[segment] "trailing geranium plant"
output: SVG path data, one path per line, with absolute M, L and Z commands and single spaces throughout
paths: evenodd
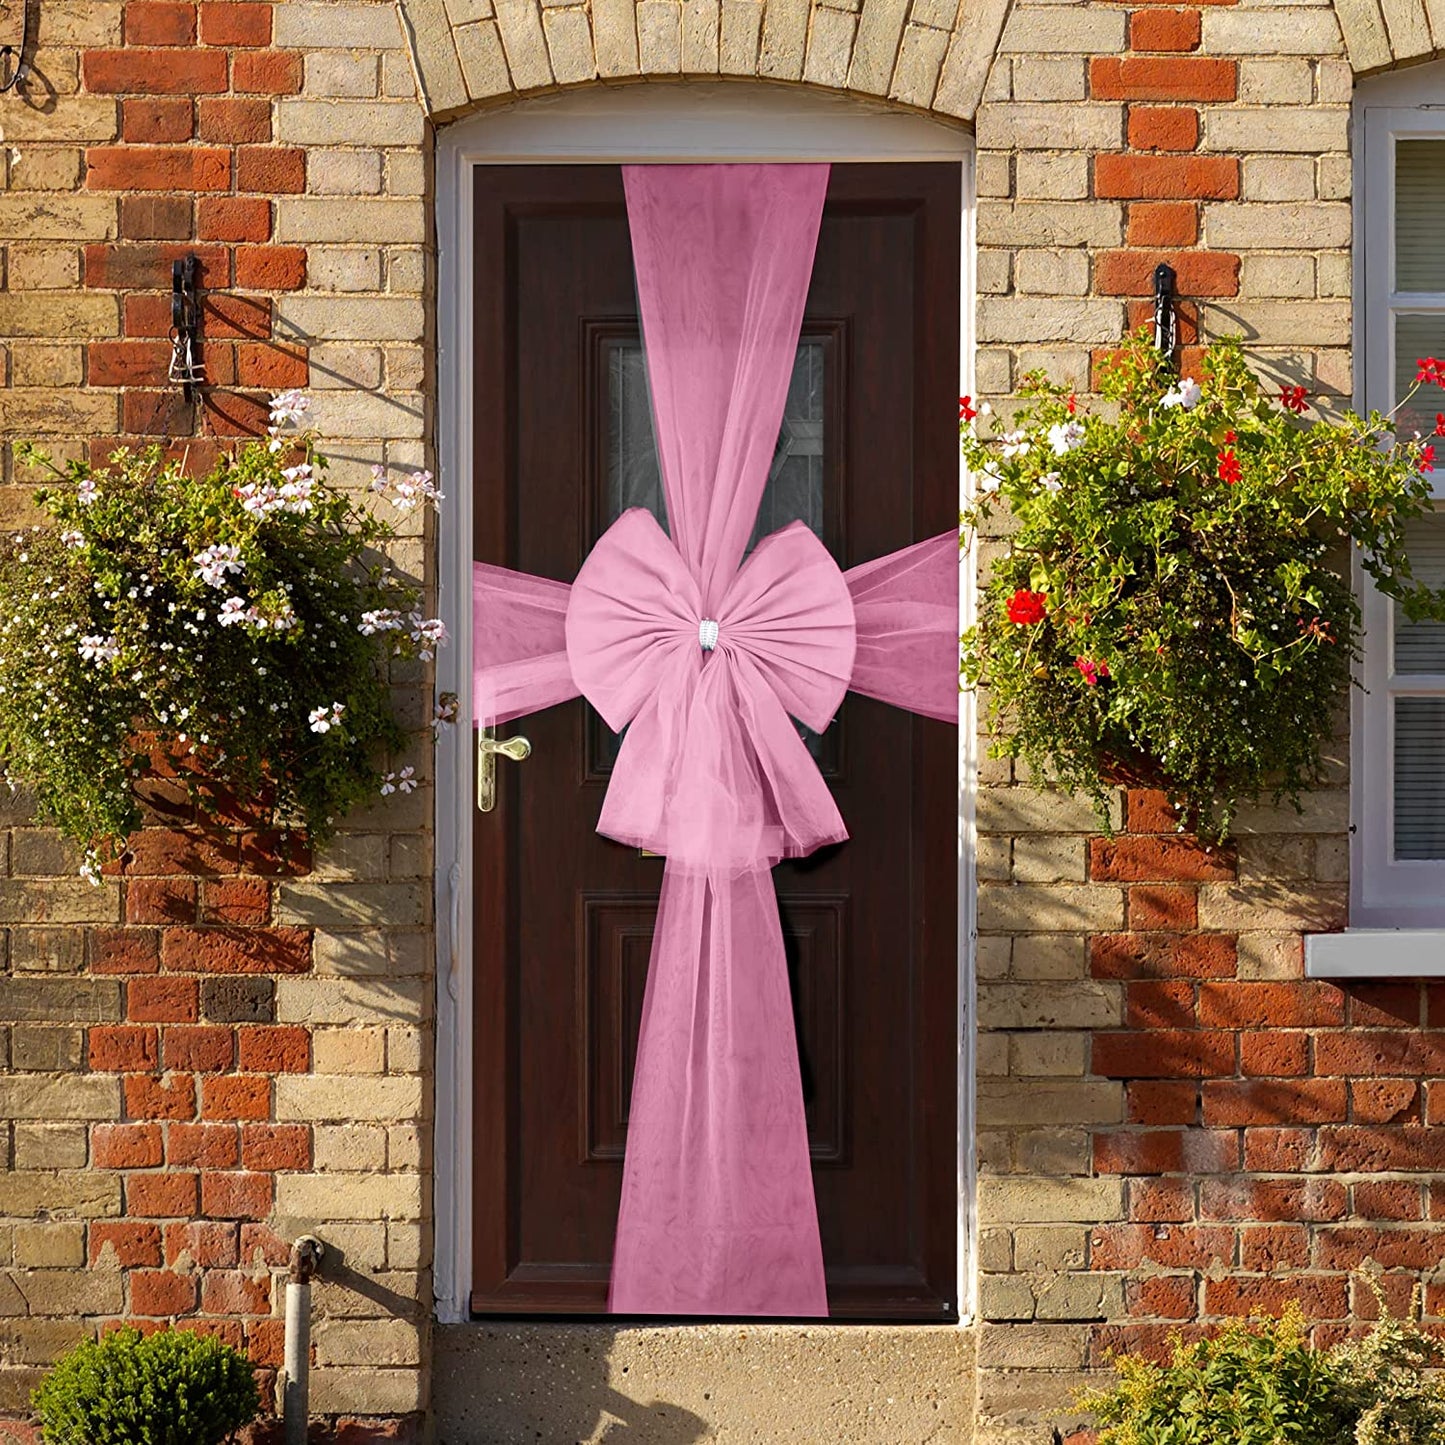
M 1198 379 L 1176 375 L 1143 336 L 1129 339 L 1102 375 L 1103 409 L 1091 414 L 1070 390 L 1032 372 L 1010 424 L 983 438 L 974 421 L 986 409 L 961 398 L 962 450 L 975 481 L 975 499 L 964 515 L 966 535 L 977 535 L 1001 509 L 1010 516 L 980 592 L 977 623 L 963 638 L 963 679 L 985 687 L 995 754 L 1022 758 L 1033 776 L 1090 795 L 1107 824 L 1110 781 L 1138 777 L 1164 789 L 1183 817 L 1207 839 L 1223 837 L 1240 802 L 1269 795 L 1294 802 L 1323 776 L 1321 758 L 1358 651 L 1360 611 L 1345 572 L 1351 543 L 1374 582 L 1413 618 L 1445 617 L 1445 598 L 1412 578 L 1405 552 L 1406 523 L 1430 509 L 1434 442 L 1417 437 L 1395 441 L 1395 413 L 1308 420 L 1309 398 L 1300 386 L 1267 397 L 1234 340 L 1209 346 Z M 1415 386 L 1445 384 L 1445 368 L 1427 357 Z
M 323 844 L 344 812 L 381 794 L 414 789 L 414 767 L 383 773 L 380 764 L 406 741 L 392 710 L 388 669 L 392 658 L 430 659 L 447 635 L 441 620 L 422 616 L 419 590 L 389 567 L 382 551 L 395 534 L 392 525 L 328 483 L 315 432 L 301 428 L 308 399 L 291 391 L 273 398 L 269 434 L 222 456 L 205 476 L 190 476 L 158 447 L 114 452 L 103 470 L 75 460 L 58 468 L 37 448 L 20 448 L 22 457 L 53 472 L 55 481 L 35 494 L 53 523 L 0 540 L 0 758 L 9 784 L 34 789 L 38 812 L 84 849 L 83 874 L 94 880 L 143 820 L 135 785 L 158 767 L 182 780 L 199 809 L 216 813 L 218 790 L 240 801 L 260 825 Z M 392 478 L 378 466 L 371 487 L 402 510 L 441 499 L 426 472 Z M 454 718 L 453 699 L 441 699 L 438 724 Z

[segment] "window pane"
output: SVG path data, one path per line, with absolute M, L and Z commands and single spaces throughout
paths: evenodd
M 1445 231 L 1445 140 L 1426 140 L 1401 140 L 1396 142 L 1395 198 L 1396 220 L 1395 290 L 1400 291 L 1445 292 L 1445 251 L 1440 240 Z
M 1445 674 L 1445 623 L 1433 621 L 1410 622 L 1396 603 L 1395 617 L 1394 671 L 1398 674 Z M 1414 520 L 1407 526 L 1407 542 L 1412 568 L 1417 578 L 1434 588 L 1445 587 L 1445 513 L 1439 512 Z
M 1396 313 L 1394 317 L 1394 384 L 1391 401 L 1397 402 L 1408 393 L 1415 382 L 1418 360 L 1428 356 L 1445 359 L 1445 314 Z M 1413 401 L 1397 418 L 1397 437 L 1406 441 L 1417 431 L 1428 436 L 1434 430 L 1436 414 L 1445 408 L 1445 399 L 1439 389 L 1428 384 L 1423 386 Z
M 1394 844 L 1396 858 L 1406 860 L 1445 860 L 1445 697 L 1399 697 L 1394 702 L 1394 772 L 1395 806 Z

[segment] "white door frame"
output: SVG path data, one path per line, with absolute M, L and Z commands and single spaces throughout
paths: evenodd
M 472 800 L 471 617 L 472 463 L 473 167 L 478 164 L 599 163 L 709 161 L 953 161 L 963 167 L 960 393 L 971 392 L 974 312 L 972 135 L 919 116 L 837 96 L 757 82 L 687 84 L 675 81 L 571 91 L 476 115 L 440 131 L 437 144 L 438 300 L 438 468 L 447 503 L 439 539 L 439 609 L 453 640 L 439 657 L 437 687 L 459 696 L 458 726 L 443 732 L 436 752 L 437 1016 L 435 1177 L 435 1291 L 437 1320 L 455 1323 L 469 1318 L 472 1221 L 471 857 Z M 958 1047 L 959 1303 L 964 1322 L 974 1313 L 974 970 L 974 808 L 977 762 L 973 697 L 962 693 L 959 723 L 959 1032 Z M 965 564 L 960 586 L 962 626 L 973 620 L 973 567 Z

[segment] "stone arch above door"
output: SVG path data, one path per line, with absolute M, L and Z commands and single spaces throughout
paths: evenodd
M 1445 5 L 1439 0 L 1335 0 L 1335 7 L 1351 66 L 1357 75 L 1410 64 L 1438 56 L 1445 51 Z
M 803 84 L 875 99 L 956 119 L 973 119 L 1012 0 L 585 0 L 558 4 L 551 0 L 399 0 L 398 7 L 413 52 L 424 103 L 434 119 L 446 119 L 476 105 L 590 83 L 678 77 L 759 79 Z

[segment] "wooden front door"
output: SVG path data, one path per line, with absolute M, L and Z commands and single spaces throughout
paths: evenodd
M 791 977 L 831 1313 L 837 1318 L 945 1320 L 956 1316 L 956 847 L 956 730 L 850 694 L 832 728 L 809 741 L 850 829 L 851 841 L 775 871 Z M 501 762 L 497 810 L 475 816 L 475 1198 L 473 1308 L 477 1313 L 586 1314 L 603 1312 L 626 1134 L 629 1088 L 662 863 L 594 832 L 617 742 L 581 699 L 502 728 L 531 739 L 530 760 Z M 480 559 L 568 582 L 608 524 L 628 505 L 662 512 L 620 169 L 516 166 L 476 170 L 475 555 Z M 793 381 L 756 536 L 802 517 L 846 568 L 956 525 L 960 174 L 955 165 L 858 165 L 833 168 Z

